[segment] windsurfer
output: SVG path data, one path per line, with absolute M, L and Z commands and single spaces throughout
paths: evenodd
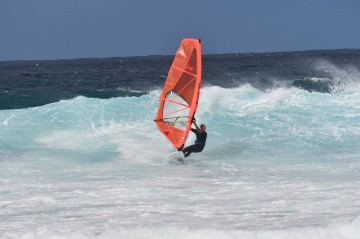
M 194 130 L 193 128 L 190 130 L 196 134 L 196 139 L 195 144 L 189 146 L 184 149 L 183 150 L 184 156 L 185 158 L 189 156 L 192 153 L 202 152 L 205 146 L 207 135 L 206 129 L 206 125 L 202 124 L 201 124 L 199 128 L 194 118 L 192 122 L 194 124 L 196 128 Z

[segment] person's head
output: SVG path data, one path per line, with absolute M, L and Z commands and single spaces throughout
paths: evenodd
M 202 131 L 206 131 L 206 125 L 202 124 L 201 123 L 200 128 Z

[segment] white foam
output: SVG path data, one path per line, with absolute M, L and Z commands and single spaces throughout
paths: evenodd
M 115 239 L 125 239 L 129 238 L 134 239 L 141 239 L 145 238 L 152 239 L 192 239 L 196 238 L 219 239 L 234 239 L 238 238 L 247 239 L 330 239 L 358 239 L 360 234 L 360 222 L 358 218 L 350 223 L 329 225 L 328 227 L 300 228 L 283 230 L 259 230 L 255 231 L 243 230 L 222 230 L 209 228 L 195 229 L 171 227 L 172 226 L 146 226 L 144 225 L 133 228 L 126 228 L 95 230 L 84 230 L 66 231 L 64 232 L 57 230 L 52 231 L 52 229 L 47 227 L 38 227 L 37 229 L 24 233 L 15 232 L 7 233 L 4 236 L 9 239 L 57 239 L 80 238 Z
M 360 72 L 358 68 L 354 65 L 348 65 L 341 67 L 335 65 L 328 61 L 324 60 L 320 60 L 316 62 L 315 67 L 316 70 L 328 74 L 333 84 L 331 87 L 332 93 L 339 93 L 344 91 L 349 92 L 360 92 Z
M 1 123 L 0 138 L 5 140 L 1 141 L 0 198 L 1 215 L 0 234 L 12 238 L 189 238 L 350 238 L 358 232 L 359 219 L 349 222 L 358 216 L 360 192 L 358 179 L 360 170 L 358 141 L 360 136 L 359 113 L 360 98 L 349 92 L 333 94 L 310 93 L 296 88 L 280 88 L 265 92 L 245 85 L 237 88 L 229 89 L 213 86 L 203 88 L 196 117 L 199 123 L 207 124 L 208 138 L 206 147 L 202 153 L 194 154 L 181 166 L 163 161 L 168 153 L 173 151 L 173 147 L 158 130 L 153 120 L 156 114 L 158 91 L 139 97 L 116 98 L 104 100 L 81 97 L 40 107 L 13 111 L 1 111 L 1 122 L 13 116 L 6 127 Z

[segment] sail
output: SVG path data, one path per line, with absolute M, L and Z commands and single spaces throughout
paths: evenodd
M 201 43 L 200 39 L 183 39 L 180 44 L 166 79 L 165 84 L 159 98 L 159 106 L 155 121 L 159 129 L 166 138 L 172 143 L 175 148 L 180 149 L 184 146 L 187 137 L 191 127 L 193 117 L 194 117 L 198 103 L 201 81 L 202 62 L 201 61 Z

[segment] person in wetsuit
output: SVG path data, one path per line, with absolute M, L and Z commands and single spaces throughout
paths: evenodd
M 202 152 L 205 146 L 207 136 L 206 127 L 204 124 L 201 124 L 199 129 L 196 123 L 196 121 L 194 118 L 193 123 L 195 125 L 196 129 L 191 128 L 193 129 L 190 130 L 196 134 L 196 139 L 195 144 L 189 146 L 184 149 L 183 150 L 184 156 L 185 158 L 189 156 L 192 153 Z

